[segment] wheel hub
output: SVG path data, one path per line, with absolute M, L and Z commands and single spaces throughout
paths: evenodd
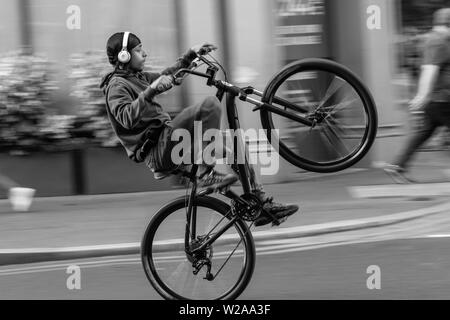
M 206 246 L 204 249 L 193 252 L 194 251 L 200 247 L 209 237 L 203 236 L 197 236 L 197 238 L 191 242 L 189 250 L 191 252 L 187 252 L 187 257 L 188 261 L 192 263 L 193 265 L 202 260 L 209 260 L 211 259 L 213 255 L 213 251 L 212 246 Z
M 329 115 L 329 113 L 324 111 L 318 110 L 317 110 L 308 116 L 308 119 L 313 122 L 311 128 L 314 128 L 317 124 L 321 124 Z

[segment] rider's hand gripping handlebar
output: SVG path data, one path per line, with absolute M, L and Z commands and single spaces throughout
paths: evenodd
M 163 84 L 163 83 L 157 85 L 157 89 L 160 93 L 168 90 L 174 85 L 181 85 L 183 81 L 185 76 L 190 73 L 208 77 L 210 80 L 213 78 L 215 73 L 218 69 L 212 62 L 202 56 L 208 53 L 217 49 L 217 47 L 210 45 L 205 45 L 196 52 L 197 58 L 193 60 L 189 67 L 181 69 L 169 76 L 171 80 L 170 81 L 171 85 L 169 87 L 167 83 Z M 199 61 L 208 66 L 207 74 L 201 74 L 194 71 L 198 66 Z M 207 85 L 212 85 L 209 81 Z
M 172 75 L 168 75 L 170 76 L 172 85 L 177 85 L 175 86 L 181 85 L 186 75 L 186 73 L 181 69 Z M 192 70 L 196 68 L 197 68 L 198 65 L 196 61 L 199 59 L 195 59 L 187 69 Z M 164 91 L 169 89 L 165 89 L 165 86 L 161 84 L 157 86 L 158 91 Z

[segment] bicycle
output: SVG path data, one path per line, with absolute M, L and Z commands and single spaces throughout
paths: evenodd
M 315 172 L 335 172 L 352 166 L 368 152 L 375 138 L 377 129 L 377 110 L 371 94 L 358 78 L 346 67 L 325 59 L 307 59 L 294 62 L 286 66 L 272 78 L 263 92 L 251 87 L 240 88 L 227 82 L 226 71 L 213 56 L 198 54 L 197 58 L 189 68 L 179 70 L 173 78 L 175 84 L 181 84 L 183 78 L 189 74 L 206 78 L 206 85 L 217 88 L 216 95 L 221 102 L 226 93 L 226 108 L 230 130 L 240 128 L 236 105 L 236 98 L 254 105 L 253 111 L 259 111 L 263 128 L 269 132 L 278 128 L 279 132 L 275 136 L 278 140 L 277 150 L 280 155 L 296 167 Z M 243 192 L 240 196 L 229 188 L 219 190 L 219 194 L 231 200 L 230 204 L 216 197 L 210 196 L 211 190 L 197 192 L 197 177 L 198 165 L 193 165 L 191 170 L 176 172 L 188 179 L 192 187 L 189 195 L 179 197 L 160 208 L 149 223 L 141 243 L 141 257 L 145 273 L 152 286 L 164 299 L 235 299 L 242 293 L 249 283 L 255 267 L 255 246 L 251 231 L 255 219 L 263 214 L 261 201 L 251 192 L 247 162 L 233 165 L 241 181 Z M 318 146 L 317 141 L 322 141 L 327 152 L 307 154 L 311 148 L 303 142 L 307 141 Z M 219 68 L 224 72 L 226 81 L 215 79 Z M 278 127 L 289 121 L 294 125 L 288 131 Z M 195 69 L 206 64 L 206 72 L 200 72 Z M 271 216 L 273 226 L 282 223 Z M 270 143 L 272 135 L 266 134 Z M 249 96 L 256 95 L 260 100 Z

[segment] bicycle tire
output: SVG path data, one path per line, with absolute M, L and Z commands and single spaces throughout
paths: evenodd
M 153 258 L 153 243 L 156 232 L 161 225 L 169 216 L 177 211 L 186 207 L 187 203 L 188 197 L 182 196 L 172 201 L 161 208 L 150 221 L 141 242 L 141 258 L 145 273 L 152 286 L 164 299 L 171 300 L 195 300 L 183 296 L 173 290 L 161 279 L 156 270 L 155 262 Z M 210 300 L 230 300 L 235 299 L 245 290 L 251 279 L 255 265 L 255 247 L 252 235 L 246 224 L 243 220 L 238 219 L 234 224 L 245 247 L 245 262 L 238 280 L 235 285 L 222 296 L 214 298 Z M 226 216 L 230 210 L 230 206 L 219 199 L 207 196 L 196 196 L 194 205 L 198 207 L 203 207 L 214 210 L 222 216 Z
M 365 134 L 361 143 L 355 151 L 350 155 L 339 160 L 322 163 L 302 157 L 296 154 L 284 143 L 280 140 L 277 150 L 281 156 L 294 166 L 304 169 L 308 171 L 324 173 L 340 171 L 353 166 L 365 156 L 372 146 L 376 136 L 378 121 L 376 106 L 372 96 L 369 91 L 359 78 L 350 70 L 344 66 L 329 60 L 312 58 L 294 62 L 286 66 L 270 80 L 263 93 L 261 101 L 271 105 L 277 91 L 285 80 L 297 73 L 313 71 L 327 72 L 344 80 L 351 86 L 360 98 L 367 115 L 367 122 Z M 263 128 L 269 131 L 275 129 L 272 119 L 272 113 L 263 107 L 260 111 L 260 116 Z M 268 138 L 270 142 L 270 136 L 268 133 Z

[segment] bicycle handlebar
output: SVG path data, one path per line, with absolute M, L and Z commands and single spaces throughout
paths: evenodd
M 176 71 L 172 76 L 172 85 L 180 85 L 187 74 L 191 74 L 208 79 L 207 80 L 207 86 L 214 86 L 219 90 L 217 95 L 221 95 L 225 92 L 227 92 L 243 101 L 250 103 L 256 106 L 253 110 L 254 112 L 265 105 L 261 100 L 253 99 L 247 95 L 255 94 L 262 97 L 263 93 L 258 91 L 252 87 L 241 88 L 222 80 L 216 80 L 215 76 L 219 68 L 216 66 L 219 65 L 225 73 L 222 66 L 217 61 L 213 62 L 203 56 L 199 53 L 197 53 L 197 57 L 188 68 L 183 68 Z M 198 61 L 199 61 L 208 66 L 206 73 L 195 71 L 198 66 Z M 161 87 L 161 92 L 166 91 L 163 89 L 168 89 Z
M 216 68 L 216 66 L 210 61 L 204 57 L 202 56 L 212 51 L 218 49 L 216 48 L 213 49 L 209 51 L 201 50 L 195 54 L 197 54 L 197 57 L 192 61 L 191 65 L 187 68 L 181 69 L 177 71 L 173 76 L 172 74 L 172 83 L 175 85 L 181 85 L 185 75 L 189 73 L 197 75 L 201 75 L 199 74 L 201 73 L 189 72 L 195 70 L 198 66 L 198 61 L 201 61 L 209 67 L 212 68 Z
M 215 75 L 219 68 L 215 64 L 205 57 L 200 53 L 197 53 L 197 57 L 191 64 L 188 68 L 180 69 L 171 76 L 173 85 L 180 85 L 187 74 L 192 74 L 198 76 L 203 77 L 208 79 L 207 84 L 209 86 L 214 86 L 219 89 L 230 93 L 236 96 L 239 96 L 246 93 L 242 89 L 222 80 L 215 80 Z M 203 63 L 208 66 L 206 73 L 198 72 L 194 70 L 199 66 L 198 61 L 204 62 Z M 161 90 L 164 90 L 163 86 L 161 84 Z

